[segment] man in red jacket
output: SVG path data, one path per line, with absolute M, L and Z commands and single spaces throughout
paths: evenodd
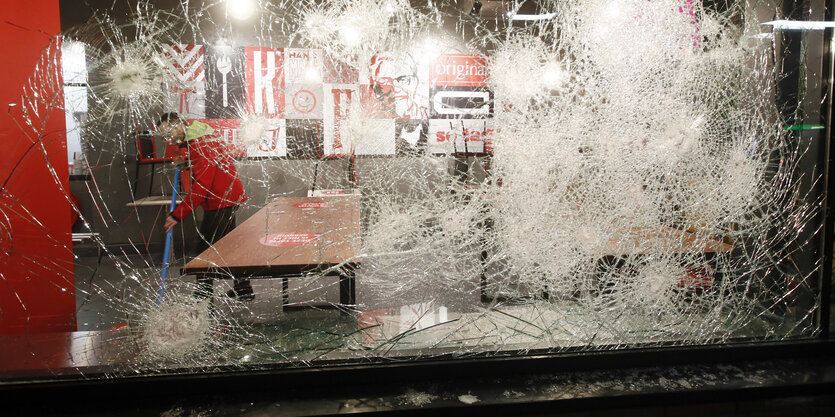
M 179 145 L 182 153 L 174 162 L 179 165 L 187 161 L 191 171 L 191 190 L 168 216 L 163 225 L 167 233 L 183 219 L 192 214 L 193 210 L 198 206 L 203 208 L 204 215 L 199 227 L 200 240 L 197 246 L 197 254 L 201 253 L 228 233 L 235 227 L 235 213 L 241 203 L 247 200 L 242 184 L 237 174 L 233 158 L 225 152 L 224 145 L 213 136 L 214 130 L 207 124 L 196 121 L 187 126 L 177 113 L 164 113 L 157 124 L 158 130 L 167 136 L 168 140 Z M 250 301 L 255 298 L 249 279 L 235 279 L 234 288 L 226 295 L 244 301 Z M 197 277 L 199 295 L 211 296 L 213 287 L 213 280 L 211 275 L 206 274 Z

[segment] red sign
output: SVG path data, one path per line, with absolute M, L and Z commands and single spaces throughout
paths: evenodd
M 488 129 L 484 131 L 464 128 L 463 129 L 464 142 L 482 142 L 485 138 L 489 138 L 495 130 L 493 129 Z M 440 143 L 452 140 L 459 136 L 457 132 L 443 131 L 438 131 L 436 134 L 436 141 Z
M 333 99 L 334 104 L 333 111 L 334 112 L 333 119 L 334 123 L 333 134 L 332 154 L 338 154 L 347 153 L 343 148 L 345 144 L 343 141 L 343 129 L 347 129 L 347 126 L 343 126 L 343 122 L 348 121 L 353 91 L 350 89 L 332 89 Z
M 303 208 L 326 208 L 328 204 L 327 203 L 327 202 L 322 201 L 320 202 L 309 202 L 297 203 L 293 205 L 293 207 L 305 209 Z
M 235 158 L 246 157 L 246 148 L 237 134 L 241 123 L 241 119 L 198 119 L 202 122 L 205 123 L 214 129 L 214 136 L 225 144 L 228 154 Z
M 320 234 L 308 232 L 280 232 L 263 237 L 258 241 L 263 245 L 277 247 L 287 247 L 300 246 L 309 243 L 318 238 Z
M 284 105 L 285 99 L 284 95 L 283 48 L 278 49 L 254 47 L 245 47 L 246 59 L 246 90 L 247 110 L 252 113 L 265 115 L 269 117 L 280 118 L 284 116 Z
M 462 86 L 479 87 L 486 86 L 486 82 L 488 77 L 487 64 L 487 57 L 483 55 L 449 54 L 438 57 L 432 64 L 430 77 L 432 86 Z

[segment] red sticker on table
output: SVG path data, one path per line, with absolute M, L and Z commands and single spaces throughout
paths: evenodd
M 259 241 L 262 245 L 278 247 L 287 247 L 304 245 L 318 238 L 321 234 L 306 232 L 283 232 L 269 235 L 261 238 Z
M 300 203 L 297 203 L 293 205 L 293 207 L 300 208 L 326 208 L 327 206 L 327 202 L 304 202 Z

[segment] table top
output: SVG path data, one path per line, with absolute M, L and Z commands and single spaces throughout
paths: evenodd
M 606 255 L 614 256 L 625 255 L 640 255 L 660 252 L 669 253 L 708 253 L 729 252 L 733 251 L 733 245 L 717 240 L 711 236 L 701 235 L 687 231 L 663 225 L 660 229 L 642 230 L 634 230 L 623 238 L 611 238 L 606 242 L 604 251 Z
M 186 264 L 182 273 L 219 271 L 240 275 L 259 275 L 293 274 L 344 263 L 354 265 L 361 263 L 358 257 L 361 239 L 360 218 L 360 197 L 356 195 L 325 197 L 280 197 L 265 206 L 208 249 Z

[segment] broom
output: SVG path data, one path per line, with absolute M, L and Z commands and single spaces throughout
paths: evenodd
M 166 233 L 166 237 L 164 249 L 162 270 L 161 272 L 160 285 L 158 291 L 157 305 L 159 305 L 164 297 L 166 280 L 167 279 L 170 260 L 171 244 L 174 230 L 173 228 Z M 180 168 L 178 165 L 175 170 L 171 203 L 169 213 L 175 210 L 177 203 L 177 197 L 180 179 Z
M 173 236 L 173 228 L 167 232 L 163 257 L 163 265 L 161 273 L 160 285 L 157 294 L 157 306 L 159 306 L 164 298 L 165 290 L 165 282 L 168 275 L 168 270 L 170 262 L 170 258 L 171 244 Z M 169 212 L 173 211 L 176 207 L 177 194 L 179 186 L 180 176 L 180 167 L 176 166 L 172 194 L 172 199 Z M 112 327 L 108 330 L 118 330 L 126 327 L 130 327 L 129 323 L 123 323 Z

